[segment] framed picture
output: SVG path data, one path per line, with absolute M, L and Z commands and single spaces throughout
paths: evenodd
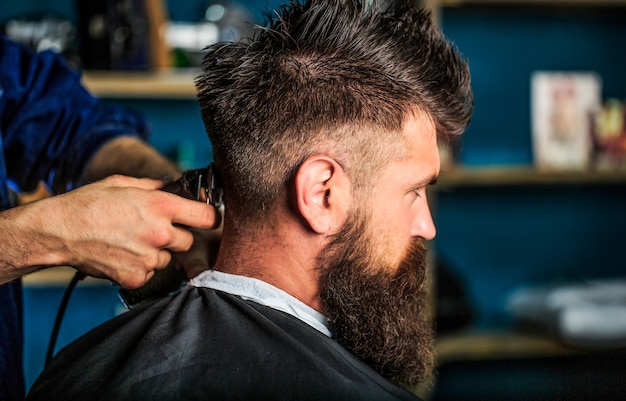
M 592 134 L 593 130 L 594 117 L 601 104 L 601 79 L 597 74 L 590 72 L 549 72 L 539 71 L 532 74 L 531 83 L 532 140 L 535 166 L 540 170 L 583 170 L 588 168 L 592 160 L 593 146 Z
M 594 130 L 594 167 L 598 170 L 615 170 L 626 171 L 626 103 L 616 99 L 609 99 L 604 102 L 602 107 L 596 115 Z

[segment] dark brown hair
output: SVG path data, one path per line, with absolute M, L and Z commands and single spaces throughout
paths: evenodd
M 402 125 L 410 112 L 425 112 L 432 120 L 440 138 L 457 135 L 465 130 L 472 112 L 473 104 L 468 66 L 454 46 L 446 40 L 432 20 L 429 12 L 412 5 L 391 8 L 376 3 L 368 6 L 358 0 L 310 0 L 305 2 L 291 1 L 264 27 L 259 27 L 252 38 L 235 43 L 218 43 L 210 46 L 204 60 L 202 73 L 196 81 L 203 120 L 213 147 L 214 158 L 223 175 L 226 203 L 240 218 L 261 217 L 276 200 L 301 162 L 313 153 L 326 152 L 337 158 L 355 178 L 363 175 L 365 167 L 357 168 L 398 143 Z

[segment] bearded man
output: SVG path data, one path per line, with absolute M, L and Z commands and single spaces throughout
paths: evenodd
M 429 13 L 411 6 L 388 8 L 355 0 L 310 0 L 303 4 L 293 1 L 250 40 L 209 46 L 197 85 L 202 114 L 224 185 L 225 212 L 222 241 L 215 267 L 192 280 L 180 293 L 134 310 L 104 324 L 62 351 L 33 387 L 28 399 L 153 400 L 409 400 L 418 398 L 408 390 L 427 377 L 432 366 L 432 333 L 425 312 L 425 242 L 436 235 L 426 196 L 426 187 L 434 182 L 440 170 L 439 146 L 466 130 L 473 107 L 467 64 L 432 22 Z

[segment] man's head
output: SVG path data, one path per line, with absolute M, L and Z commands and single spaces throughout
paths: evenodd
M 424 241 L 436 234 L 426 199 L 425 187 L 436 179 L 439 169 L 438 145 L 463 132 L 469 121 L 473 107 L 468 67 L 451 43 L 445 40 L 426 12 L 409 5 L 385 10 L 375 4 L 369 7 L 356 0 L 312 0 L 305 3 L 291 2 L 268 27 L 260 29 L 251 41 L 210 46 L 204 61 L 202 75 L 197 79 L 198 95 L 206 128 L 212 142 L 215 160 L 223 176 L 227 220 L 237 226 L 237 232 L 254 232 L 255 226 L 280 225 L 285 213 L 301 225 L 302 238 L 320 238 L 319 246 L 311 251 L 320 302 L 340 343 L 390 380 L 411 386 L 424 376 L 431 364 L 430 329 L 424 322 Z M 300 242 L 288 249 L 301 253 Z
M 421 110 L 433 121 L 440 139 L 464 131 L 470 116 L 472 107 L 467 66 L 433 24 L 428 13 L 409 8 L 381 13 L 375 5 L 368 7 L 358 0 L 313 0 L 302 4 L 292 1 L 267 28 L 258 29 L 253 39 L 236 43 L 219 43 L 209 47 L 203 65 L 203 72 L 196 82 L 204 122 L 213 146 L 215 159 L 224 177 L 226 202 L 240 219 L 264 219 L 301 163 L 309 156 L 321 153 L 335 157 L 348 172 L 355 186 L 366 188 L 375 180 L 377 171 L 394 153 L 404 148 L 399 135 L 404 121 L 416 110 Z

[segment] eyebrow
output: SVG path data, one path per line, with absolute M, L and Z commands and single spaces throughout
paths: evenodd
M 429 178 L 428 178 L 421 182 L 423 182 L 423 186 L 432 186 L 436 184 L 438 180 L 438 176 L 436 175 L 434 175 Z
M 420 187 L 423 188 L 423 187 L 435 185 L 437 183 L 438 177 L 434 175 L 429 178 L 427 178 L 423 180 L 415 185 L 410 186 L 414 188 Z

